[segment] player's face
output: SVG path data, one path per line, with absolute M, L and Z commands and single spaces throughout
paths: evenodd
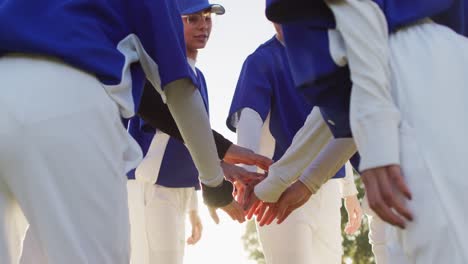
M 198 13 L 187 15 L 182 16 L 184 27 L 184 34 L 186 45 L 188 50 L 196 50 L 204 48 L 206 45 L 210 35 L 212 27 L 212 15 L 210 10 L 205 10 Z

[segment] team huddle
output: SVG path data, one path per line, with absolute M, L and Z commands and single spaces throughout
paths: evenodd
M 468 246 L 463 240 L 468 231 L 465 227 L 468 181 L 462 174 L 468 170 L 467 82 L 468 48 L 468 3 L 464 0 L 333 0 L 311 1 L 266 0 L 266 14 L 277 32 L 245 59 L 225 124 L 237 134 L 237 145 L 210 128 L 208 90 L 203 73 L 195 66 L 199 49 L 205 48 L 213 27 L 212 16 L 225 14 L 225 7 L 202 0 L 48 0 L 42 1 L 0 0 L 0 71 L 2 115 L 0 173 L 0 263 L 111 264 L 183 263 L 185 244 L 195 244 L 200 240 L 203 227 L 198 211 L 197 190 L 201 190 L 203 199 L 214 221 L 218 221 L 217 208 L 241 223 L 254 217 L 267 264 L 342 263 L 340 206 L 343 198 L 348 217 L 345 233 L 353 233 L 360 228 L 363 211 L 369 218 L 369 239 L 377 264 L 468 263 Z M 353 171 L 359 172 L 366 192 L 362 207 L 357 197 Z M 186 239 L 185 218 L 191 223 L 192 233 Z

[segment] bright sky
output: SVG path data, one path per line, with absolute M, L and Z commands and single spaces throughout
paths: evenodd
M 217 3 L 223 5 L 226 10 L 226 15 L 215 17 L 212 33 L 207 46 L 204 50 L 200 51 L 198 56 L 197 67 L 201 69 L 206 78 L 209 92 L 210 108 L 210 115 L 212 126 L 226 137 L 235 142 L 235 134 L 227 129 L 225 122 L 237 81 L 244 59 L 260 45 L 274 35 L 274 29 L 271 23 L 266 20 L 264 13 L 264 7 L 265 1 L 239 0 L 210 0 L 211 3 Z M 243 247 L 241 239 L 245 229 L 245 225 L 241 225 L 230 220 L 223 212 L 218 212 L 222 216 L 220 225 L 216 226 L 210 218 L 204 205 L 200 202 L 200 209 L 204 227 L 203 239 L 196 245 L 187 247 L 184 264 L 209 264 L 213 263 L 234 264 L 250 264 L 255 262 L 249 261 Z

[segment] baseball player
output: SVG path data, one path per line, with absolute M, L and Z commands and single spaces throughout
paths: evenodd
M 223 193 L 222 203 L 215 204 L 242 222 L 243 210 L 232 199 L 228 184 L 224 182 L 203 102 L 197 89 L 198 81 L 186 61 L 185 46 L 182 40 L 182 25 L 176 5 L 173 1 L 115 1 L 109 2 L 82 0 L 65 1 L 51 0 L 36 2 L 17 0 L 1 0 L 0 5 L 0 78 L 4 89 L 1 97 L 3 126 L 1 140 L 2 150 L 1 163 L 0 222 L 3 227 L 0 232 L 0 263 L 11 263 L 18 251 L 18 245 L 12 242 L 10 225 L 15 222 L 11 208 L 19 204 L 41 248 L 51 263 L 129 263 L 129 230 L 125 173 L 140 161 L 141 151 L 125 130 L 120 117 L 132 117 L 140 102 L 144 77 L 150 81 L 167 103 L 200 172 L 201 181 L 207 186 L 206 196 Z
M 227 124 L 230 129 L 237 132 L 239 144 L 252 150 L 271 157 L 275 160 L 279 160 L 289 146 L 296 132 L 302 125 L 313 107 L 297 90 L 292 79 L 287 59 L 280 25 L 275 25 L 276 35 L 256 49 L 245 61 L 239 79 L 231 106 Z M 357 196 L 357 191 L 354 181 L 351 165 L 347 163 L 346 168 L 341 169 L 333 179 L 324 184 L 320 190 L 282 224 L 262 225 L 256 224 L 259 237 L 267 263 L 272 264 L 299 263 L 341 263 L 342 256 L 341 217 L 340 213 L 341 203 L 341 197 L 344 197 L 349 219 L 346 231 L 352 233 L 360 227 L 362 213 Z
M 464 209 L 467 199 L 463 192 L 468 182 L 458 174 L 468 168 L 463 159 L 468 153 L 466 135 L 468 127 L 461 115 L 467 108 L 460 98 L 465 98 L 468 92 L 465 88 L 466 76 L 463 70 L 468 60 L 468 42 L 461 34 L 465 34 L 466 2 L 462 0 L 401 2 L 395 1 L 362 1 L 348 0 L 316 2 L 300 1 L 283 13 L 279 7 L 287 1 L 271 1 L 267 13 L 271 20 L 282 22 L 291 66 L 296 84 L 304 88 L 321 107 L 321 112 L 336 137 L 353 136 L 362 157 L 361 170 L 371 208 L 384 220 L 403 228 L 398 230 L 398 237 L 409 263 L 464 263 L 468 261 L 466 244 L 462 240 L 467 234 L 462 220 L 467 217 Z M 313 179 L 306 177 L 294 186 L 295 192 L 287 191 L 283 195 L 289 205 L 299 196 L 297 189 L 304 190 L 300 184 L 309 185 L 308 192 L 314 192 Z M 322 84 L 321 89 L 307 89 L 309 84 Z M 343 83 L 351 79 L 353 84 L 344 89 Z M 268 198 L 264 196 L 268 201 L 276 201 L 273 196 Z M 342 95 L 338 99 L 331 94 Z M 260 184 L 258 195 L 262 196 Z
M 137 179 L 129 181 L 129 201 L 132 242 L 132 249 L 131 263 L 140 264 L 151 263 L 182 264 L 185 246 L 185 220 L 188 212 L 192 230 L 191 236 L 187 239 L 187 243 L 192 245 L 198 242 L 202 234 L 202 225 L 198 212 L 198 206 L 196 190 L 200 188 L 198 173 L 187 149 L 184 144 L 177 139 L 159 130 L 155 130 L 141 118 L 135 117 L 129 121 L 129 132 L 137 141 L 143 150 L 144 158 L 137 168 L 129 174 L 129 179 Z M 198 51 L 204 48 L 210 36 L 212 25 L 212 14 L 221 15 L 226 11 L 221 5 L 211 4 L 205 0 L 177 0 L 182 17 L 188 62 L 198 78 L 199 90 L 208 112 L 208 97 L 205 80 L 201 71 L 195 67 Z M 143 191 L 143 200 L 135 199 L 130 196 L 132 184 L 141 184 Z

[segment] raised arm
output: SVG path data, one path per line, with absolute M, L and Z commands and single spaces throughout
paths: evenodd
M 181 140 L 183 143 L 183 139 L 171 113 L 170 112 L 168 106 L 163 101 L 160 94 L 156 90 L 150 83 L 146 83 L 140 105 L 138 111 L 138 115 L 154 128 L 156 128 L 160 130 L 174 138 Z M 233 143 L 214 130 L 212 131 L 216 146 L 218 158 L 223 159 Z
M 281 159 L 273 164 L 270 168 L 268 177 L 255 187 L 255 195 L 261 200 L 267 202 L 276 202 L 284 191 L 294 182 L 300 177 L 304 170 L 315 158 L 323 147 L 331 140 L 332 136 L 320 113 L 319 108 L 314 108 L 301 129 L 296 134 L 290 146 Z

